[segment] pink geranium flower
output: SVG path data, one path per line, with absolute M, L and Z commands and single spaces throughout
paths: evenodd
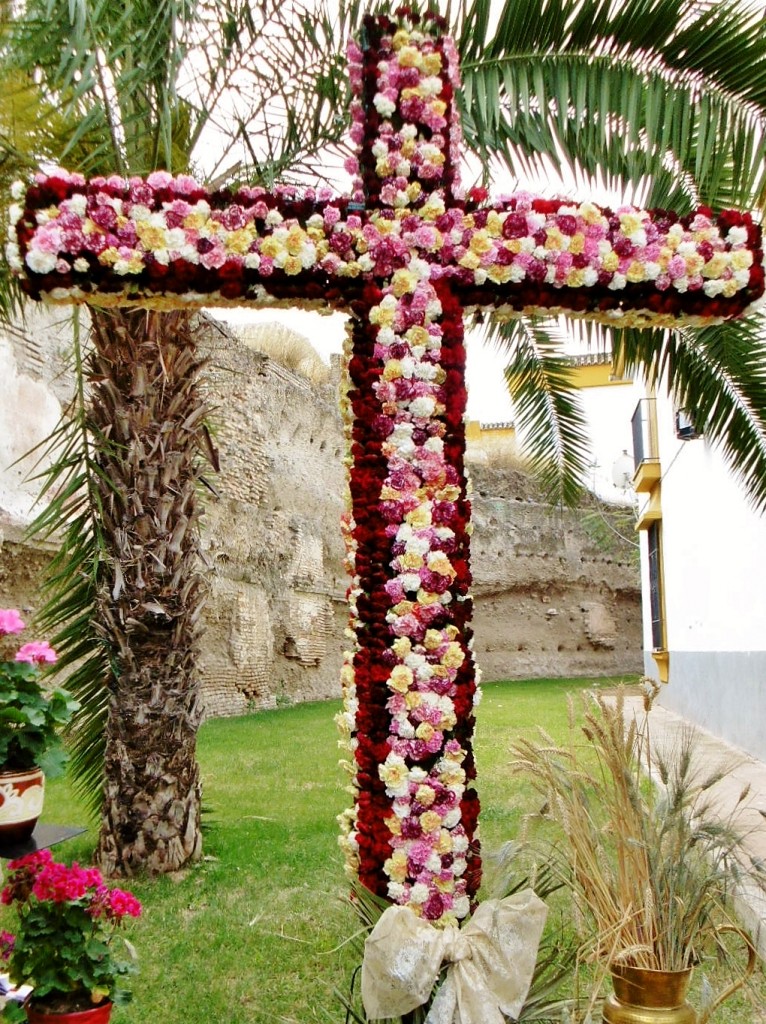
M 54 664 L 57 660 L 57 654 L 47 641 L 42 641 L 38 642 L 31 642 L 24 645 L 17 651 L 15 658 L 16 662 L 27 662 L 31 664 Z
M 25 624 L 21 618 L 19 612 L 15 609 L 0 609 L 0 635 L 5 635 L 19 633 L 25 628 Z

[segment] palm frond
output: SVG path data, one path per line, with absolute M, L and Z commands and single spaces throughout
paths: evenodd
M 59 545 L 42 582 L 44 602 L 36 617 L 40 630 L 48 634 L 59 655 L 54 672 L 67 673 L 67 686 L 82 706 L 69 727 L 68 742 L 71 753 L 69 770 L 88 808 L 94 815 L 100 810 L 107 703 L 112 672 L 109 649 L 99 631 L 95 612 L 97 591 L 101 583 L 101 569 L 106 550 L 102 531 L 99 497 L 93 478 L 100 471 L 94 457 L 86 404 L 83 363 L 78 316 L 73 317 L 75 379 L 79 386 L 59 425 L 42 446 L 51 461 L 41 474 L 40 498 L 51 498 L 27 529 L 28 539 L 53 540 Z
M 525 317 L 496 327 L 495 342 L 500 348 L 509 352 L 510 360 L 504 372 L 521 428 L 524 453 L 551 500 L 575 504 L 582 489 L 582 483 L 588 464 L 587 426 L 580 400 L 573 383 L 571 367 L 562 350 L 562 342 L 554 322 Z
M 616 7 L 605 0 L 566 0 L 561 4 L 537 0 L 506 0 L 494 35 L 488 35 L 487 0 L 476 0 L 467 16 L 477 31 L 460 37 L 464 87 L 463 106 L 466 139 L 471 148 L 498 153 L 516 176 L 544 160 L 573 169 L 578 164 L 593 174 L 598 167 L 629 184 L 672 167 L 677 175 L 690 175 L 708 205 L 750 205 L 765 188 L 764 152 L 766 40 L 752 9 L 742 4 L 691 5 L 683 0 L 646 0 Z M 741 70 L 750 59 L 760 67 L 752 82 L 745 82 Z

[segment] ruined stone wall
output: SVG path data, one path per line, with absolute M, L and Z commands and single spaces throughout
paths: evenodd
M 208 714 L 231 714 L 284 701 L 337 697 L 346 614 L 342 543 L 339 528 L 344 493 L 343 446 L 336 385 L 318 387 L 237 340 L 217 325 L 210 323 L 206 344 L 209 348 L 209 400 L 214 407 L 221 473 L 212 481 L 220 496 L 207 501 L 204 535 L 205 552 L 212 569 L 211 595 L 206 612 L 207 631 L 203 664 L 205 709 Z
M 211 582 L 201 672 L 206 715 L 232 715 L 281 703 L 339 696 L 339 675 L 347 621 L 343 551 L 339 525 L 344 493 L 343 444 L 336 385 L 315 385 L 243 344 L 212 321 L 206 331 L 208 397 L 214 408 L 214 442 L 219 452 L 221 474 L 209 474 L 202 544 Z M 475 525 L 473 548 L 476 654 L 485 680 L 539 676 L 608 675 L 641 670 L 641 633 L 638 565 L 629 546 L 588 528 L 583 510 L 568 512 L 546 506 L 524 473 L 477 464 L 473 466 Z M 72 384 L 65 371 L 66 333 L 35 327 L 33 335 L 20 330 L 4 347 L 12 352 L 15 373 L 60 402 Z M 28 552 L 21 539 L 19 514 L 0 497 L 0 602 L 32 610 L 37 605 L 36 580 L 45 552 Z M 39 427 L 40 391 L 32 403 L 14 406 L 13 417 Z
M 474 465 L 472 562 L 474 578 L 476 653 L 485 679 L 578 675 L 612 675 L 641 671 L 641 620 L 638 554 L 631 537 L 623 541 L 613 531 L 608 511 L 587 505 L 571 510 L 544 505 L 529 479 L 519 472 L 486 469 Z

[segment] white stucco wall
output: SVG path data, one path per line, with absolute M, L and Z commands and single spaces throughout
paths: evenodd
M 661 493 L 665 607 L 670 680 L 661 697 L 663 704 L 756 756 L 766 760 L 766 515 L 754 512 L 740 484 L 727 467 L 721 455 L 703 438 L 680 442 L 675 436 L 674 414 L 669 400 L 658 398 L 658 432 L 662 474 Z M 651 655 L 651 631 L 647 599 L 643 611 L 647 671 L 657 675 Z M 642 582 L 644 595 L 648 594 L 647 542 L 642 535 Z
M 613 473 L 614 466 L 626 452 L 632 461 L 632 441 L 630 417 L 638 401 L 645 393 L 645 386 L 638 381 L 625 384 L 612 384 L 608 386 L 582 389 L 580 393 L 585 414 L 587 419 L 593 466 L 587 483 L 602 498 L 610 502 L 633 503 L 634 497 L 630 488 L 614 486 Z
M 0 518 L 3 522 L 20 526 L 26 525 L 35 514 L 32 508 L 40 488 L 40 481 L 28 478 L 42 467 L 36 465 L 41 453 L 23 458 L 53 431 L 61 415 L 60 402 L 43 382 L 35 380 L 19 371 L 11 340 L 0 331 L 0 386 L 2 397 L 0 404 Z

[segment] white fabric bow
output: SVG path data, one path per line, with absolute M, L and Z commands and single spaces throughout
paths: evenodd
M 491 900 L 481 903 L 473 916 L 461 930 L 454 924 L 440 930 L 405 906 L 392 906 L 385 910 L 366 940 L 362 968 L 361 990 L 366 1015 L 371 1020 L 398 1017 L 424 1004 L 429 998 L 443 963 L 449 964 L 444 982 L 436 993 L 425 1024 L 506 1024 L 504 1015 L 517 1018 L 528 992 L 547 911 L 545 904 L 529 889 L 500 900 Z

